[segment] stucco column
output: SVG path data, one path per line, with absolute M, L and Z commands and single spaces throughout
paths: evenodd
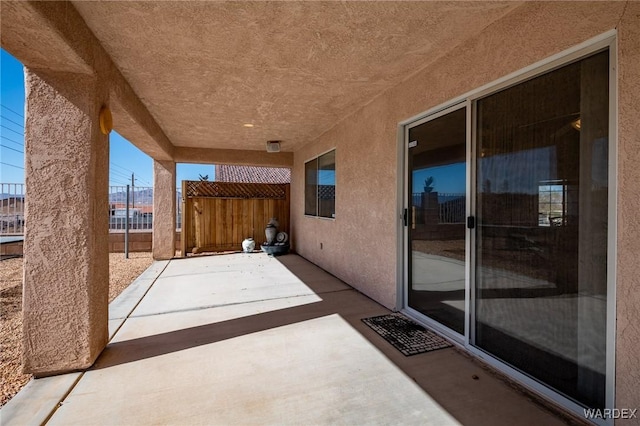
M 153 258 L 156 260 L 166 260 L 174 257 L 175 251 L 176 211 L 176 166 L 174 161 L 158 161 L 154 160 L 154 193 L 153 216 Z
M 82 369 L 91 366 L 108 341 L 108 290 L 109 286 L 108 251 L 108 182 L 109 141 L 99 130 L 99 112 L 106 96 L 92 75 L 33 71 L 25 68 L 26 104 L 25 145 L 26 225 L 24 248 L 23 343 L 24 371 L 41 376 Z

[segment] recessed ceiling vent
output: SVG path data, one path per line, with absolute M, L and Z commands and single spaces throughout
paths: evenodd
M 280 152 L 280 141 L 267 141 L 266 146 L 266 148 L 267 152 L 271 153 L 275 153 Z

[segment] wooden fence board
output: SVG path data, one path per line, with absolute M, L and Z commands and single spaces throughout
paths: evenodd
M 190 233 L 187 230 L 189 226 L 189 219 L 191 215 L 184 214 L 182 215 L 181 224 L 181 256 L 186 257 L 186 249 L 188 245 L 187 241 L 187 237 Z M 186 182 L 182 180 L 182 202 L 181 200 L 182 206 L 182 212 L 186 212 L 185 208 L 186 204 L 185 200 L 186 188 Z
M 183 181 L 183 199 L 182 246 L 183 256 L 190 252 L 240 250 L 242 241 L 246 238 L 253 237 L 258 247 L 265 239 L 264 230 L 271 217 L 276 217 L 280 225 L 278 231 L 289 232 L 289 214 L 290 204 L 288 184 L 279 185 L 269 184 L 237 184 L 220 182 L 216 183 L 193 181 Z
M 242 237 L 247 238 L 252 235 L 257 245 L 260 240 L 256 239 L 256 234 L 253 225 L 252 221 L 253 213 L 252 208 L 253 210 L 252 201 L 250 200 L 242 200 L 242 230 Z
M 234 234 L 234 226 L 238 226 L 233 222 L 232 214 L 233 204 L 234 200 L 233 199 L 226 203 L 225 210 L 226 216 L 224 224 L 225 234 L 225 240 L 227 244 L 233 246 L 234 240 L 233 236 Z
M 216 198 L 214 201 L 214 207 L 211 212 L 209 219 L 208 217 L 209 222 L 215 230 L 213 231 L 215 236 L 214 242 L 215 246 L 223 246 L 223 241 L 222 234 L 224 230 L 223 216 L 222 207 L 227 204 L 222 202 L 222 199 Z M 205 248 L 211 244 L 204 244 Z

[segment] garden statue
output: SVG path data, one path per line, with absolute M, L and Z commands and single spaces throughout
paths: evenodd
M 267 238 L 266 245 L 274 245 L 277 233 L 277 228 L 279 224 L 276 218 L 272 217 L 268 223 L 265 230 L 266 240 Z
M 285 232 L 278 232 L 279 223 L 275 217 L 272 217 L 265 228 L 265 233 L 267 241 L 261 245 L 261 249 L 268 254 L 273 256 L 287 253 L 289 249 L 289 243 L 288 245 L 289 235 Z

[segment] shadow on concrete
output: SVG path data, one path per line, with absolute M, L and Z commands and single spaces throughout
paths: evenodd
M 278 258 L 279 262 L 322 299 L 306 304 L 158 334 L 111 343 L 103 352 L 91 370 L 101 370 L 120 365 L 214 343 L 335 314 L 343 319 L 459 422 L 466 425 L 546 425 L 579 424 L 571 417 L 533 400 L 530 396 L 515 389 L 493 372 L 458 349 L 452 348 L 406 357 L 363 323 L 362 318 L 386 314 L 390 311 L 316 266 L 294 254 Z
M 322 293 L 322 301 L 304 305 L 213 323 L 145 337 L 110 343 L 90 370 L 103 369 L 118 365 L 142 360 L 242 336 L 338 313 L 350 323 L 358 322 L 360 317 L 382 314 L 388 311 L 382 307 L 374 305 L 369 299 L 353 290 L 339 290 L 328 293 Z

